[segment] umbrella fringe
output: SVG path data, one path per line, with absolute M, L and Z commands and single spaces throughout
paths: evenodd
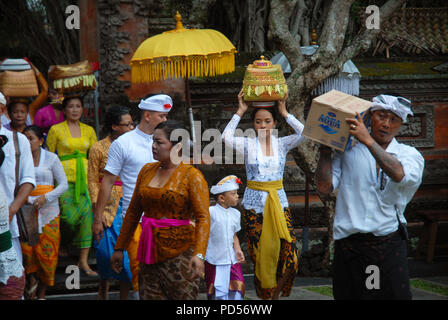
M 131 77 L 132 83 L 139 83 L 152 82 L 162 80 L 166 80 L 167 78 L 204 77 L 213 77 L 215 76 L 233 72 L 235 69 L 235 60 L 234 53 L 226 53 L 220 55 L 216 54 L 205 56 L 197 56 L 185 58 L 174 57 L 169 60 L 160 58 L 152 60 L 135 61 L 131 63 Z

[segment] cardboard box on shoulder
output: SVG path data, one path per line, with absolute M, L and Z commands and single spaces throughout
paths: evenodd
M 351 137 L 349 133 L 349 124 L 344 120 L 347 118 L 354 118 L 358 111 L 364 119 L 366 112 L 371 106 L 372 102 L 360 98 L 335 90 L 331 91 L 313 99 L 310 111 L 306 120 L 303 136 L 340 151 L 345 151 L 351 144 Z

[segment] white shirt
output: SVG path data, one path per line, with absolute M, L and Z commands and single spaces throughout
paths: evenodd
M 424 158 L 415 148 L 399 143 L 394 138 L 385 150 L 398 159 L 402 165 L 405 175 L 399 183 L 394 182 L 384 172 L 383 177 L 384 190 L 381 190 L 381 170 L 376 174 L 376 160 L 364 144 L 358 143 L 352 148 L 342 153 L 335 153 L 332 163 L 332 181 L 334 190 L 338 189 L 336 204 L 336 210 L 334 222 L 334 240 L 341 239 L 355 233 L 372 233 L 376 236 L 382 236 L 387 235 L 397 230 L 398 226 L 396 206 L 398 210 L 401 222 L 406 223 L 403 213 L 407 204 L 412 198 L 421 183 L 424 166 Z
M 11 248 L 3 252 L 0 252 L 0 283 L 6 285 L 9 278 L 12 276 L 19 278 L 21 277 L 23 272 L 23 268 L 22 264 L 19 259 L 16 251 L 13 246 Z M 0 235 L 10 230 L 9 225 L 9 208 L 5 194 L 5 193 L 0 185 Z
M 226 127 L 222 135 L 222 138 L 227 146 L 234 148 L 237 152 L 244 155 L 244 160 L 246 171 L 247 180 L 256 181 L 273 181 L 282 180 L 285 166 L 287 153 L 292 149 L 298 146 L 304 139 L 301 134 L 304 127 L 302 123 L 290 114 L 285 118 L 287 123 L 293 128 L 296 133 L 294 134 L 279 138 L 271 134 L 271 144 L 273 153 L 272 157 L 263 155 L 260 143 L 258 137 L 241 137 L 235 136 L 235 131 L 241 118 L 236 113 Z M 242 203 L 245 209 L 249 210 L 253 209 L 256 213 L 263 214 L 266 200 L 269 192 L 254 190 L 246 187 Z M 283 188 L 277 191 L 283 209 L 288 207 L 288 203 L 286 194 Z
M 39 211 L 38 219 L 39 221 L 39 232 L 42 233 L 42 228 L 59 215 L 59 198 L 68 188 L 67 179 L 62 165 L 57 155 L 41 148 L 39 164 L 35 169 L 35 177 L 37 185 L 46 185 L 55 186 L 55 189 L 45 194 L 46 202 L 43 207 Z M 32 204 L 35 200 L 41 196 L 28 196 L 28 202 Z
M 206 253 L 205 260 L 211 264 L 216 265 L 220 265 L 235 264 L 237 261 L 234 248 L 234 235 L 241 229 L 240 222 L 241 215 L 239 211 L 230 207 L 227 210 L 218 204 L 209 208 L 210 216 L 210 230 L 207 250 Z
M 16 159 L 13 138 L 13 132 L 8 130 L 2 126 L 0 129 L 0 135 L 4 135 L 8 138 L 8 142 L 2 148 L 5 154 L 5 159 L 0 169 L 0 185 L 5 192 L 8 205 L 10 206 L 14 200 L 14 191 L 16 183 L 15 172 Z M 29 142 L 25 135 L 18 133 L 18 139 L 20 152 L 19 179 L 19 186 L 29 183 L 36 187 L 34 168 L 33 159 Z M 10 228 L 13 239 L 19 237 L 19 232 L 16 217 L 14 215 Z
M 123 217 L 130 203 L 136 183 L 139 172 L 144 165 L 151 162 L 155 162 L 152 152 L 153 136 L 145 133 L 137 128 L 122 135 L 113 141 L 109 149 L 107 162 L 105 170 L 116 176 L 119 175 L 121 180 L 123 183 L 122 189 L 123 195 Z

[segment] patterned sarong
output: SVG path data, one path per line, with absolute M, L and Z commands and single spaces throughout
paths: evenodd
M 262 299 L 271 299 L 275 291 L 279 290 L 284 297 L 289 296 L 298 270 L 298 259 L 299 253 L 296 244 L 296 239 L 291 221 L 291 216 L 289 208 L 285 208 L 284 210 L 287 226 L 293 242 L 288 242 L 281 238 L 280 247 L 280 253 L 277 265 L 276 278 L 277 285 L 280 281 L 283 284 L 281 288 L 274 287 L 270 288 L 262 288 L 260 279 L 258 279 L 255 272 L 254 280 L 257 296 Z M 247 210 L 243 209 L 242 216 L 242 226 L 247 236 L 249 253 L 252 261 L 256 265 L 257 258 L 256 254 L 259 249 L 259 244 L 262 230 L 263 220 L 263 215 L 255 213 L 253 210 Z
M 176 257 L 156 264 L 140 264 L 139 279 L 139 294 L 141 300 L 195 300 L 198 298 L 200 278 L 192 279 L 193 273 L 189 266 L 190 261 L 192 254 L 192 250 L 189 250 Z
M 103 237 L 100 239 L 99 243 L 94 240 L 94 247 L 96 250 L 96 259 L 98 272 L 102 280 L 106 280 L 113 279 L 125 281 L 130 283 L 132 278 L 130 267 L 129 259 L 127 251 L 122 252 L 124 256 L 123 263 L 123 268 L 119 275 L 114 272 L 111 267 L 110 260 L 114 252 L 114 248 L 120 231 L 123 219 L 122 216 L 122 201 L 121 199 L 111 227 L 104 229 Z
M 139 269 L 140 263 L 137 258 L 138 247 L 142 230 L 141 224 L 139 222 L 127 250 L 129 258 L 130 265 L 132 276 L 132 287 L 134 292 L 138 292 L 139 290 Z
M 11 276 L 8 280 L 7 284 L 0 283 L 0 300 L 21 300 L 23 296 L 25 288 L 25 274 L 23 273 L 22 277 L 18 278 L 14 276 Z
M 61 243 L 66 246 L 70 244 L 75 247 L 80 248 L 90 248 L 92 244 L 92 235 L 93 213 L 91 209 L 90 201 L 86 195 L 87 194 L 79 194 L 79 204 L 74 204 L 75 188 L 75 183 L 68 183 L 68 189 L 60 198 L 60 206 L 61 212 L 60 217 Z
M 230 266 L 230 273 L 229 292 L 233 292 L 237 291 L 241 293 L 241 297 L 244 297 L 245 291 L 245 286 L 243 274 L 241 264 L 237 263 Z M 207 294 L 208 299 L 211 300 L 214 298 L 215 291 L 215 287 L 214 287 L 216 271 L 216 266 L 209 263 L 205 260 L 205 278 Z
M 360 233 L 335 241 L 334 245 L 333 274 L 333 293 L 335 300 L 412 300 L 412 294 L 410 288 L 409 274 L 407 254 L 407 245 L 398 232 L 394 232 L 385 236 L 375 236 L 370 233 Z M 372 276 L 374 275 L 373 270 L 367 272 L 369 266 L 374 266 L 378 267 L 379 274 L 377 279 L 379 287 L 369 289 L 366 284 L 374 282 Z
M 25 243 L 21 242 L 21 246 L 23 255 L 23 263 L 26 273 L 26 274 L 37 273 L 37 275 L 42 282 L 48 286 L 54 286 L 54 277 L 58 262 L 58 257 L 60 238 L 60 234 L 59 227 L 60 217 L 58 216 L 48 224 L 43 227 L 38 244 L 32 247 Z

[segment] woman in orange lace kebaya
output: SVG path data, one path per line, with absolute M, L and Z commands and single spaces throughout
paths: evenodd
M 182 162 L 178 164 L 172 161 L 170 154 L 176 155 L 181 149 L 181 142 L 169 140 L 172 131 L 182 128 L 176 121 L 170 120 L 158 125 L 154 132 L 154 142 L 152 148 L 154 159 L 159 162 L 146 164 L 140 171 L 131 202 L 123 222 L 111 261 L 112 267 L 116 272 L 120 272 L 122 267 L 123 252 L 127 247 L 142 216 L 142 231 L 138 251 L 138 258 L 140 262 L 139 277 L 139 294 L 141 300 L 156 299 L 171 299 L 178 300 L 197 299 L 199 291 L 199 277 L 204 275 L 204 258 L 208 242 L 210 225 L 208 185 L 200 171 L 192 166 Z

